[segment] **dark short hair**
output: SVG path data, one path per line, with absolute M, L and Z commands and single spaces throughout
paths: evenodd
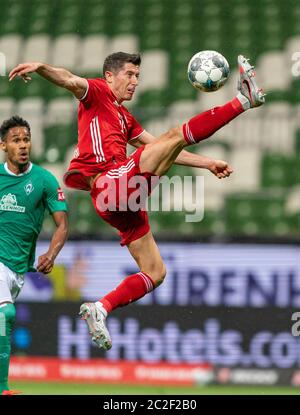
M 21 127 L 25 127 L 28 129 L 29 133 L 31 132 L 29 123 L 18 115 L 15 115 L 10 118 L 4 121 L 0 127 L 0 137 L 1 141 L 5 141 L 7 133 L 8 133 L 10 129 L 16 127 L 20 126 Z
M 110 71 L 116 73 L 121 70 L 126 63 L 131 63 L 135 65 L 140 66 L 141 62 L 141 58 L 140 54 L 131 54 L 123 52 L 117 52 L 107 56 L 104 62 L 103 67 L 103 75 L 104 77 L 106 71 Z

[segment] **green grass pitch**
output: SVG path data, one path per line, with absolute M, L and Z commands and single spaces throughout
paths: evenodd
M 216 386 L 212 385 L 206 386 L 182 387 L 158 386 L 116 385 L 89 384 L 85 383 L 81 384 L 67 383 L 14 382 L 13 382 L 11 382 L 10 388 L 22 391 L 23 395 L 136 395 L 140 394 L 147 395 L 233 395 L 300 395 L 300 388 L 287 387 L 265 386 Z

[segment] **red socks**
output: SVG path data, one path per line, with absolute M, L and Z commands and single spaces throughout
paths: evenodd
M 145 273 L 139 272 L 139 273 L 131 275 L 127 277 L 112 291 L 101 299 L 98 301 L 102 303 L 105 310 L 109 313 L 116 308 L 124 306 L 141 298 L 146 294 L 152 291 L 155 287 L 155 285 L 151 278 Z
M 212 109 L 197 115 L 191 119 L 183 125 L 183 133 L 184 137 L 188 144 L 194 144 L 199 142 L 209 137 L 219 129 L 243 112 L 245 111 L 242 104 L 236 96 L 232 101 L 220 107 L 216 107 Z

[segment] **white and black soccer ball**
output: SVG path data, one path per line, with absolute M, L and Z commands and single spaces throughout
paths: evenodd
M 189 62 L 188 67 L 188 78 L 192 85 L 199 90 L 206 92 L 212 92 L 217 90 L 223 86 L 226 82 L 228 78 L 230 71 L 229 65 L 225 57 L 221 54 L 215 51 L 205 50 L 207 51 L 201 51 L 197 53 L 193 56 Z

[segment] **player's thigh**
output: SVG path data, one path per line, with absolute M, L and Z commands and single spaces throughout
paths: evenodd
M 11 291 L 10 286 L 10 274 L 9 270 L 4 264 L 0 262 L 0 303 L 13 302 L 12 299 Z
M 14 303 L 20 292 L 24 284 L 24 275 L 16 273 L 7 267 L 7 266 L 0 262 L 0 303 L 6 302 L 10 302 Z
M 149 172 L 157 175 L 161 175 L 165 173 L 171 166 L 181 151 L 185 147 L 186 143 L 183 136 L 181 127 L 177 127 L 170 130 L 151 143 L 146 145 L 141 155 L 139 165 L 141 172 Z
M 145 273 L 150 276 L 157 286 L 163 281 L 166 274 L 166 268 L 162 258 L 158 247 L 154 239 L 151 230 L 146 235 L 128 244 L 127 246 L 132 256 L 135 260 L 141 271 Z

